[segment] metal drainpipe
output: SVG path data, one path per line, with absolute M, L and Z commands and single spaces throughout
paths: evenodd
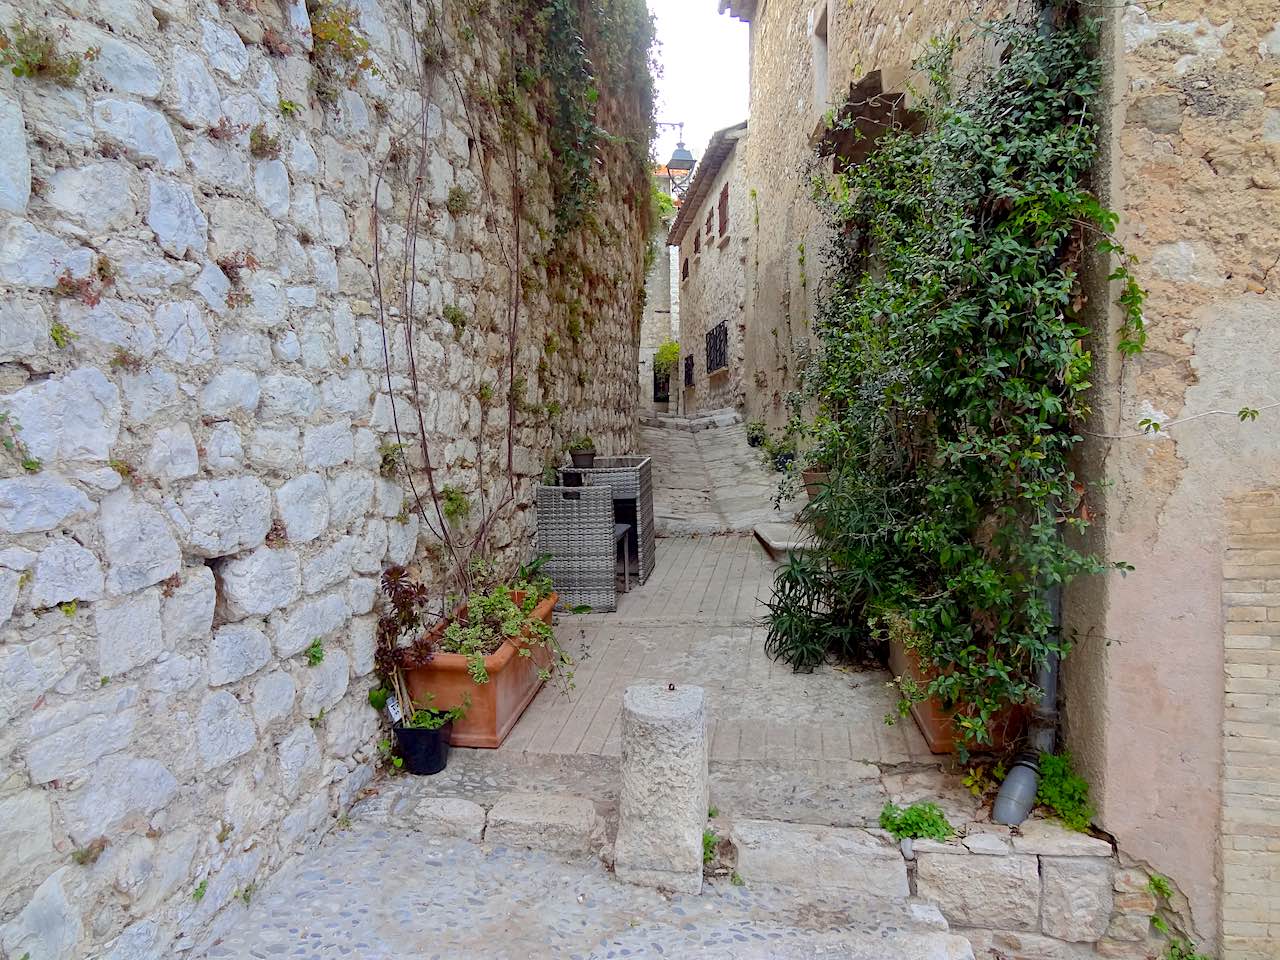
M 1041 753 L 1052 753 L 1055 749 L 1058 718 L 1057 702 L 1058 688 L 1059 656 L 1055 653 L 1049 656 L 1038 672 L 1037 683 L 1043 693 L 1040 701 L 1034 708 L 1027 748 L 1019 753 L 1001 786 L 993 805 L 992 818 L 994 822 L 1007 825 L 1019 825 L 1027 818 L 1034 806 L 1040 775 L 1038 760 Z M 1061 586 L 1055 586 L 1048 591 L 1047 598 L 1050 607 L 1055 633 L 1061 630 Z

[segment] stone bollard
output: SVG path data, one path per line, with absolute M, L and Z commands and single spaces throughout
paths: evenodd
M 615 872 L 619 878 L 633 883 L 687 893 L 700 894 L 703 879 L 702 836 L 708 809 L 708 755 L 706 693 L 701 687 L 687 685 L 639 684 L 627 688 L 624 696 L 622 722 L 622 782 L 619 829 L 615 846 Z

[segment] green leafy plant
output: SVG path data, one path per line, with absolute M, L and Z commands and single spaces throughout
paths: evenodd
M 426 702 L 422 704 L 415 702 L 412 713 L 407 713 L 402 722 L 402 726 L 413 729 L 438 730 L 446 724 L 462 719 L 468 711 L 471 705 L 470 696 L 465 696 L 463 702 L 457 706 L 447 710 L 430 707 L 435 696 L 428 694 Z
M 376 710 L 381 710 L 385 708 L 391 692 L 380 686 L 369 690 L 368 695 L 368 701 L 371 707 Z
M 450 484 L 443 487 L 440 492 L 440 509 L 445 519 L 451 524 L 456 524 L 467 519 L 470 515 L 471 509 L 471 503 L 460 486 Z
M 748 445 L 752 447 L 761 447 L 768 438 L 769 434 L 765 421 L 757 419 L 746 422 L 745 429 L 745 434 Z
M 579 435 L 569 441 L 567 448 L 571 453 L 592 453 L 596 452 L 596 447 L 592 438 L 586 435 Z
M 379 447 L 379 473 L 384 478 L 392 478 L 404 467 L 404 444 L 384 442 Z
M 1213 960 L 1211 955 L 1199 952 L 1188 941 L 1181 939 L 1174 939 L 1167 946 L 1164 955 L 1165 960 Z
M 101 48 L 90 48 L 79 54 L 63 54 L 58 50 L 59 40 L 69 38 L 69 31 L 65 26 L 56 32 L 32 25 L 20 19 L 10 33 L 0 29 L 0 67 L 7 68 L 17 78 L 48 79 L 64 86 L 72 86 L 79 77 L 84 64 L 96 60 Z
M 302 105 L 295 101 L 285 98 L 281 98 L 278 103 L 279 110 L 282 115 L 286 117 L 292 117 L 298 115 L 302 109 Z
M 72 858 L 75 863 L 82 866 L 87 866 L 96 863 L 108 845 L 108 840 L 104 837 L 98 837 L 84 847 L 73 850 Z
M 703 859 L 704 865 L 709 865 L 714 861 L 716 854 L 716 850 L 719 842 L 719 838 L 715 831 L 708 828 L 703 831 L 702 837 Z
M 318 3 L 308 2 L 313 44 L 311 58 L 321 75 L 348 87 L 354 87 L 364 71 L 376 75 L 378 71 L 370 54 L 370 42 L 357 30 L 358 12 L 353 8 L 343 4 L 322 2 Z M 331 93 L 321 99 L 333 99 L 335 95 Z
M 310 644 L 306 648 L 304 652 L 307 664 L 310 667 L 317 666 L 323 662 L 325 658 L 325 651 L 322 639 L 317 638 Z
M 1154 896 L 1161 899 L 1168 900 L 1173 896 L 1172 884 L 1168 878 L 1158 873 L 1153 873 L 1148 879 L 1146 886 L 1149 892 Z
M 1051 810 L 1069 829 L 1084 832 L 1090 826 L 1094 813 L 1089 801 L 1089 787 L 1086 780 L 1074 772 L 1071 755 L 1065 752 L 1059 754 L 1040 754 L 1040 779 L 1037 791 L 1037 802 Z
M 719 809 L 713 805 L 708 808 L 707 817 L 713 819 L 719 816 Z
M 199 903 L 204 897 L 207 891 L 208 885 L 208 880 L 204 879 L 192 890 L 192 900 Z
M 25 472 L 32 473 L 39 472 L 42 468 L 42 461 L 38 458 L 31 454 L 29 447 L 22 439 L 20 433 L 21 425 L 10 413 L 0 410 L 0 445 L 8 454 L 14 458 Z
M 450 215 L 456 218 L 462 216 L 470 209 L 471 201 L 470 193 L 465 188 L 455 185 L 448 192 L 446 203 L 446 209 Z
M 968 40 L 937 44 L 920 64 L 931 80 L 915 106 L 920 123 L 886 132 L 857 165 L 836 158 L 834 173 L 814 172 L 813 193 L 830 227 L 823 262 L 831 266 L 816 302 L 815 347 L 805 367 L 800 401 L 819 416 L 828 479 L 799 515 L 811 533 L 812 548 L 778 567 L 769 608 L 768 652 L 808 670 L 833 653 L 853 660 L 882 661 L 891 630 L 919 659 L 923 681 L 899 684 L 903 702 L 932 697 L 955 716 L 961 748 L 991 742 L 991 720 L 1007 707 L 1037 700 L 1036 671 L 1051 654 L 1066 655 L 1070 645 L 1054 629 L 1047 588 L 1123 566 L 1082 551 L 1075 535 L 1089 526 L 1083 485 L 1072 470 L 1093 373 L 1089 329 L 1079 316 L 1080 272 L 1088 251 L 1111 241 L 1115 218 L 1088 190 L 1098 147 L 1097 103 L 1101 70 L 1091 26 L 1068 24 L 1051 32 L 1007 19 L 980 27 Z M 951 75 L 952 59 L 962 43 L 1003 53 L 960 81 Z M 854 130 L 853 112 L 836 111 L 832 124 Z M 1118 278 L 1131 304 L 1141 296 L 1128 276 Z
M 251 128 L 249 138 L 249 149 L 252 156 L 259 159 L 275 159 L 279 157 L 281 150 L 279 137 L 270 135 L 264 123 L 259 123 Z
M 58 349 L 65 349 L 73 340 L 77 338 L 77 334 L 68 327 L 61 320 L 55 320 L 50 327 L 50 338 Z
M 931 801 L 921 801 L 902 808 L 890 802 L 886 803 L 880 814 L 879 825 L 899 841 L 905 838 L 919 839 L 924 838 L 945 841 L 954 835 L 954 830 L 939 807 Z
M 655 353 L 653 361 L 655 373 L 660 377 L 669 377 L 678 365 L 680 357 L 680 347 L 677 340 L 667 339 L 662 342 Z
M 731 884 L 736 887 L 740 887 L 745 886 L 745 881 L 736 870 L 731 873 L 730 880 Z
M 454 330 L 455 338 L 459 337 L 466 329 L 468 318 L 466 313 L 458 306 L 454 304 L 446 304 L 442 312 L 445 320 L 451 324 Z
M 466 656 L 468 673 L 476 683 L 485 683 L 490 679 L 483 659 L 498 650 L 508 640 L 519 642 L 519 655 L 532 658 L 534 648 L 541 648 L 550 654 L 550 666 L 539 668 L 540 677 L 548 680 L 557 671 L 569 682 L 571 678 L 566 669 L 572 666 L 572 659 L 560 646 L 550 626 L 532 613 L 550 586 L 542 576 L 531 580 L 518 580 L 510 586 L 500 583 L 468 593 L 465 607 L 445 629 L 439 641 L 440 651 Z

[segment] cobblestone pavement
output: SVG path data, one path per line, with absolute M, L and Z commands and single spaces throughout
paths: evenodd
M 775 509 L 772 503 L 780 475 L 764 467 L 759 451 L 747 445 L 744 425 L 739 423 L 696 432 L 649 426 L 640 427 L 641 451 L 653 458 L 655 523 L 659 532 L 673 535 L 732 531 L 749 532 L 757 523 L 790 519 L 796 508 L 794 501 Z
M 207 953 L 207 960 L 461 960 L 644 958 L 721 960 L 973 960 L 970 945 L 902 902 L 805 899 L 770 886 L 709 882 L 700 896 L 666 894 L 617 882 L 593 857 L 567 862 L 536 852 L 424 836 L 409 830 L 359 825 L 337 834 L 275 876 L 244 910 L 242 921 Z

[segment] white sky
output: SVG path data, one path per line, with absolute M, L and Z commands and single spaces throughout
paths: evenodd
M 748 25 L 727 15 L 717 14 L 718 0 L 648 0 L 649 9 L 655 16 L 662 74 L 658 79 L 658 121 L 683 122 L 685 144 L 699 160 L 713 131 L 747 119 L 748 91 Z M 654 151 L 655 159 L 662 164 L 670 157 L 679 131 L 659 126 Z

